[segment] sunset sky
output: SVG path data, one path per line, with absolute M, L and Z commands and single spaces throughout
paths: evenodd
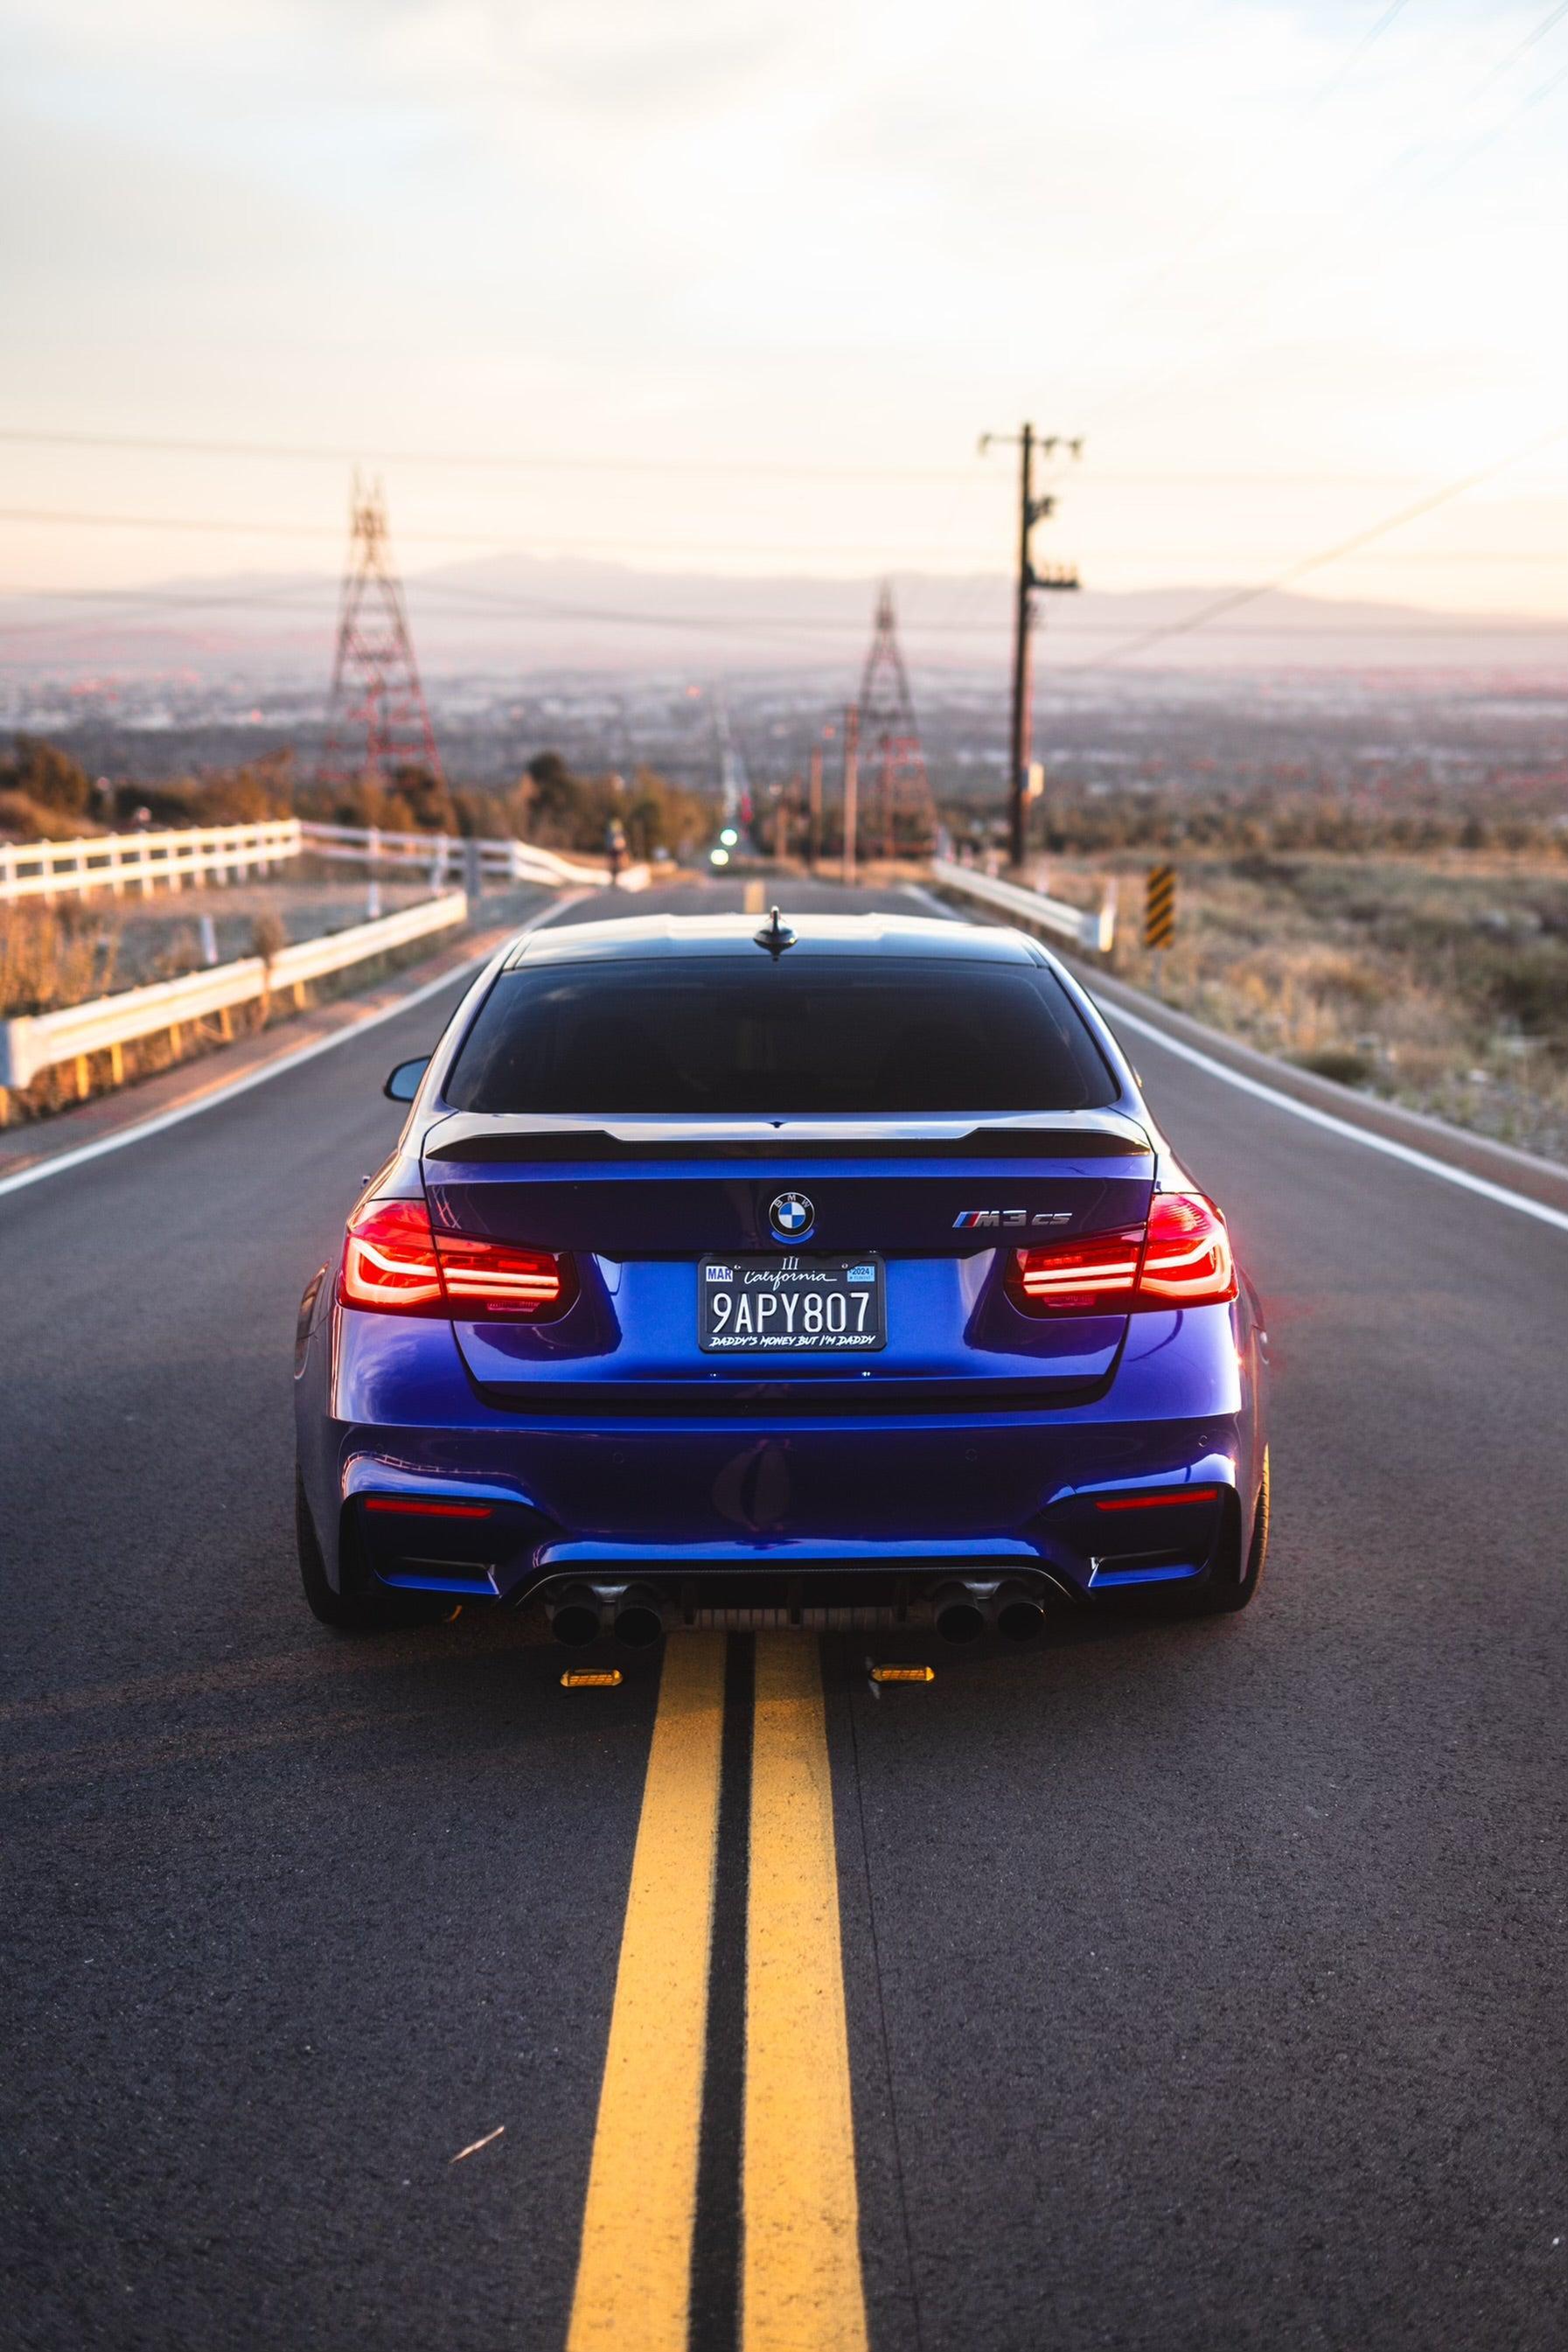
M 1102 588 L 1262 581 L 1473 474 L 1491 478 L 1301 582 L 1303 589 L 1458 608 L 1568 615 L 1568 439 L 1547 439 L 1568 421 L 1568 6 L 1513 0 L 5 0 L 0 69 L 5 386 L 0 404 L 0 589 L 101 588 L 208 573 L 336 568 L 351 452 L 381 463 L 409 570 L 497 548 L 619 558 L 643 567 L 774 573 L 1000 571 L 1010 560 L 1011 455 L 977 457 L 977 436 L 1019 422 L 1088 437 L 1047 544 Z M 203 454 L 136 442 L 254 445 Z

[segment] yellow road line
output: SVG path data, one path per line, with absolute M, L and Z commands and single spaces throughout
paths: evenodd
M 867 2341 L 858 2233 L 858 2206 L 829 1759 L 817 1641 L 783 1633 L 758 1636 L 750 1832 L 746 2102 L 744 2142 L 743 2352 L 864 2352 Z
M 690 1633 L 670 1642 L 665 1654 L 627 1906 L 568 2343 L 570 2352 L 686 2352 L 720 1779 L 725 1651 L 723 1635 Z
M 765 912 L 765 886 L 763 880 L 754 877 L 744 885 L 743 912 L 749 914 L 760 914 Z

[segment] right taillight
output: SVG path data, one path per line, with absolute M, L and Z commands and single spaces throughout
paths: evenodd
M 550 1319 L 565 1312 L 577 1294 L 575 1270 L 570 1257 L 469 1235 L 434 1233 L 427 1207 L 423 1201 L 373 1201 L 357 1211 L 348 1223 L 338 1287 L 339 1301 L 361 1309 L 464 1320 Z
M 1146 1307 L 1220 1303 L 1234 1297 L 1238 1289 L 1233 1256 L 1224 1219 L 1215 1204 L 1197 1192 L 1155 1194 L 1151 1202 L 1146 1245 L 1134 1305 Z
M 1197 1193 L 1163 1193 L 1152 1198 L 1147 1225 L 1015 1251 L 1007 1271 L 1007 1289 L 1014 1306 L 1036 1316 L 1123 1313 L 1224 1302 L 1236 1296 L 1237 1285 L 1233 1257 L 1223 1217 L 1212 1202 Z

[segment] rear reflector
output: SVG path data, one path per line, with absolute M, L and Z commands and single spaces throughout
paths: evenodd
M 376 1311 L 463 1319 L 551 1319 L 565 1312 L 576 1297 L 576 1272 L 570 1258 L 469 1235 L 434 1233 L 423 1201 L 373 1201 L 353 1213 L 347 1230 L 338 1290 L 340 1303 Z
M 622 1671 L 618 1668 L 603 1669 L 569 1669 L 563 1672 L 559 1678 L 561 1687 L 570 1689 L 580 1688 L 612 1688 L 620 1686 L 622 1681 Z
M 1015 1307 L 1036 1316 L 1107 1314 L 1225 1302 L 1237 1294 L 1233 1257 L 1223 1217 L 1212 1202 L 1197 1193 L 1165 1193 L 1153 1196 L 1147 1225 L 1016 1251 L 1007 1269 L 1007 1290 Z
M 1124 1512 L 1210 1503 L 1215 1500 L 1219 1491 L 1218 1487 L 1210 1486 L 1181 1488 L 1122 1496 L 1095 1498 L 1094 1507 L 1101 1512 Z
M 364 1507 L 369 1513 L 413 1516 L 467 1520 L 486 1519 L 492 1516 L 494 1507 L 489 1505 L 414 1497 L 371 1496 L 364 1498 Z
M 873 1664 L 870 1668 L 870 1680 L 876 1685 L 907 1684 L 924 1685 L 933 1683 L 936 1678 L 935 1669 L 927 1665 Z

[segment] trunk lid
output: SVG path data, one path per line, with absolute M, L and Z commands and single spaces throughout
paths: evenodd
M 422 1172 L 436 1228 L 574 1254 L 582 1287 L 577 1305 L 557 1324 L 458 1322 L 454 1328 L 469 1373 L 497 1402 L 528 1413 L 875 1412 L 1020 1409 L 1091 1393 L 1109 1376 L 1126 1326 L 1124 1315 L 1040 1321 L 1020 1314 L 1002 1294 L 1000 1276 L 1009 1250 L 1049 1234 L 1086 1234 L 1143 1223 L 1147 1215 L 1155 1163 L 1149 1139 L 1134 1120 L 1111 1110 L 1001 1118 L 954 1117 L 916 1120 L 606 1120 L 453 1114 L 425 1136 Z M 887 1346 L 872 1356 L 713 1356 L 698 1345 L 698 1266 L 710 1254 L 781 1257 L 789 1247 L 769 1224 L 769 1206 L 785 1192 L 807 1196 L 815 1218 L 800 1255 L 875 1255 L 884 1269 Z

